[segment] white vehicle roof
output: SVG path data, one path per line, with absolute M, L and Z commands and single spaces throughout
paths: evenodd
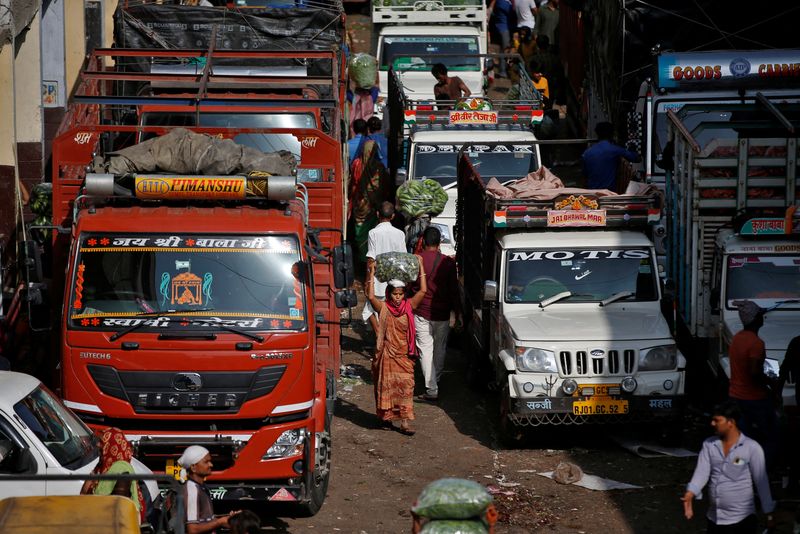
M 397 26 L 386 26 L 380 30 L 380 36 L 412 36 L 429 35 L 433 36 L 452 35 L 458 36 L 469 35 L 480 36 L 480 29 L 474 26 L 460 25 L 399 25 Z
M 431 130 L 423 130 L 412 132 L 412 142 L 419 143 L 439 143 L 454 144 L 472 142 L 510 142 L 514 143 L 518 142 L 535 141 L 536 137 L 531 131 L 519 129 L 503 130 L 486 129 L 486 130 L 469 129 L 447 128 L 449 129 Z
M 11 407 L 29 394 L 40 385 L 40 381 L 34 377 L 26 374 L 8 371 L 0 371 L 0 407 L 4 406 Z
M 559 249 L 581 247 L 597 249 L 607 247 L 649 247 L 653 245 L 646 235 L 640 232 L 626 231 L 569 231 L 561 230 L 555 231 L 529 230 L 503 236 L 500 240 L 500 244 L 503 249 L 534 248 Z
M 759 238 L 759 239 L 740 237 L 733 234 L 731 230 L 720 231 L 720 244 L 724 244 L 724 249 L 726 253 L 734 254 L 761 253 L 800 253 L 800 240 L 781 239 L 778 235 L 772 238 Z

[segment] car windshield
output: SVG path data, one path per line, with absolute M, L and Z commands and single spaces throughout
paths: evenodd
M 727 261 L 727 281 L 726 300 L 728 309 L 734 309 L 734 301 L 741 300 L 753 300 L 760 306 L 767 308 L 774 306 L 782 301 L 800 299 L 800 255 L 730 255 Z M 800 308 L 800 304 L 796 303 L 781 304 L 781 309 Z
M 44 386 L 40 386 L 14 405 L 14 412 L 24 423 L 41 441 L 62 467 L 70 469 L 77 469 L 89 463 L 97 457 L 98 453 L 92 432 L 48 390 Z
M 209 331 L 216 327 L 252 330 L 300 330 L 306 326 L 306 304 L 304 300 L 305 269 L 301 259 L 297 239 L 292 236 L 258 236 L 224 235 L 82 234 L 72 287 L 70 325 L 73 329 L 122 330 L 145 322 L 141 331 L 161 331 L 173 327 Z
M 573 295 L 560 301 L 565 303 L 601 301 L 618 294 L 629 292 L 633 294 L 625 300 L 632 301 L 650 301 L 658 298 L 657 281 L 650 251 L 644 248 L 608 248 L 604 249 L 564 249 L 532 250 L 516 249 L 507 251 L 506 303 L 538 303 L 553 296 L 569 291 Z
M 511 180 L 521 178 L 538 169 L 538 161 L 531 145 L 504 144 L 495 146 L 477 145 L 468 146 L 466 150 L 472 164 L 486 184 L 490 178 L 494 177 L 502 183 Z M 456 175 L 457 157 L 462 145 L 430 144 L 416 144 L 415 149 L 414 167 L 411 173 L 414 179 L 434 179 L 443 186 L 454 185 L 457 180 Z
M 429 72 L 433 65 L 437 63 L 442 63 L 451 71 L 481 71 L 480 57 L 465 58 L 464 55 L 479 54 L 478 36 L 460 36 L 404 35 L 402 36 L 384 36 L 381 58 L 381 70 L 386 70 L 393 64 L 395 69 L 405 71 L 422 71 Z M 437 57 L 432 57 L 431 54 L 452 54 L 447 56 Z M 431 77 L 431 88 L 437 82 Z

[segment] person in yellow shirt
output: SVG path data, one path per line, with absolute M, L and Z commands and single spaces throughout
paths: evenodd
M 545 100 L 545 104 L 549 103 L 550 97 L 549 84 L 547 78 L 543 76 L 541 66 L 538 61 L 530 61 L 529 68 L 534 87 L 541 93 Z M 545 107 L 549 107 L 546 104 Z

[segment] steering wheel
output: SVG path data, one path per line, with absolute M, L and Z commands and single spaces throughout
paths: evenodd
M 527 301 L 538 300 L 552 296 L 562 292 L 567 291 L 567 287 L 561 282 L 549 276 L 542 276 L 532 280 L 527 284 L 523 293 L 523 300 Z
M 430 174 L 433 176 L 437 176 L 456 177 L 456 167 L 448 165 L 443 165 L 434 169 Z

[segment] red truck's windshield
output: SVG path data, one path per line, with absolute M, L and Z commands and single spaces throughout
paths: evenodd
M 190 126 L 240 128 L 317 128 L 317 121 L 312 113 L 277 113 L 253 112 L 243 113 L 227 112 L 223 113 L 215 112 L 200 112 L 199 117 L 199 126 L 197 122 L 197 114 L 188 112 L 160 111 L 148 111 L 142 113 L 141 122 L 142 126 Z M 240 133 L 233 138 L 235 142 L 267 153 L 283 150 L 291 152 L 299 163 L 301 154 L 301 143 L 295 136 L 288 134 Z M 144 133 L 141 139 L 143 141 L 155 134 Z
M 258 236 L 224 235 L 82 234 L 72 286 L 69 323 L 72 329 L 121 330 L 146 322 L 140 331 L 211 330 L 227 327 L 251 330 L 300 330 L 306 327 L 306 305 L 304 297 L 305 273 L 297 239 L 292 236 Z

